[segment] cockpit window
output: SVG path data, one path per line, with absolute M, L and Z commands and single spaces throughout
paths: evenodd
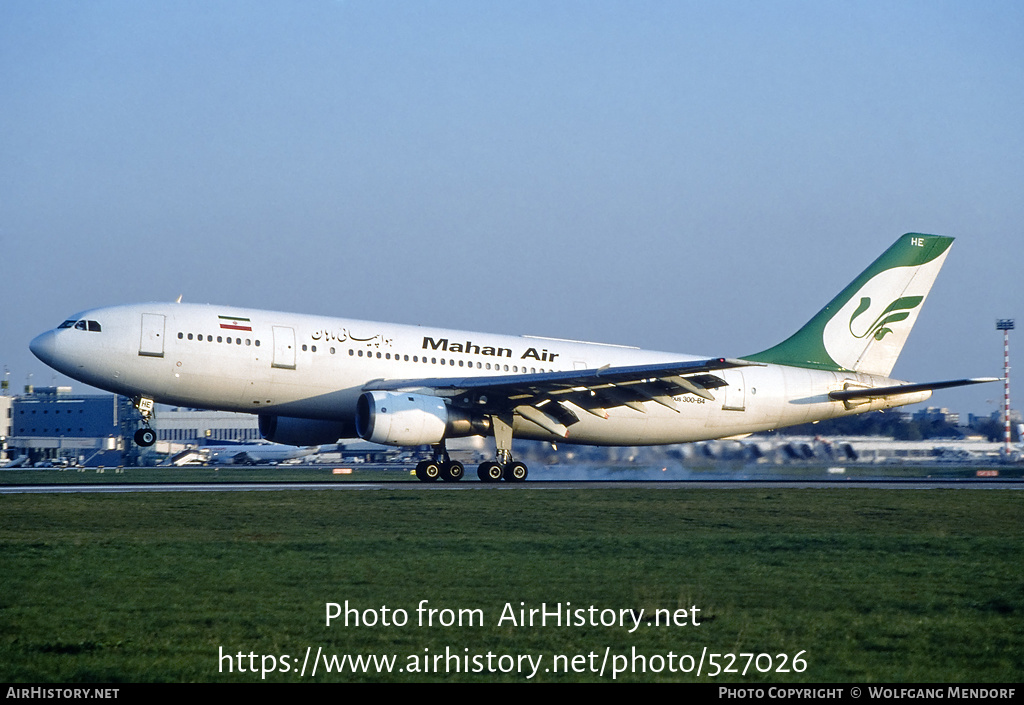
M 98 321 L 86 320 L 81 320 L 77 321 L 73 320 L 66 320 L 57 329 L 65 329 L 72 328 L 79 330 L 93 332 L 101 332 L 101 326 Z

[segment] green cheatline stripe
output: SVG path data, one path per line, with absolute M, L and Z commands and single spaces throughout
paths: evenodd
M 223 320 L 242 321 L 251 322 L 249 318 L 229 316 L 224 316 L 222 315 L 217 317 Z

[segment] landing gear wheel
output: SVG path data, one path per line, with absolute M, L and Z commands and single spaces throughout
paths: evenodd
M 142 428 L 135 432 L 134 439 L 135 444 L 141 447 L 151 447 L 156 441 L 156 432 L 149 428 Z
M 440 464 L 440 476 L 443 481 L 448 482 L 456 482 L 462 479 L 464 475 L 464 467 L 462 463 L 458 461 L 450 461 Z
M 506 482 L 522 482 L 526 480 L 528 473 L 527 466 L 520 462 L 516 461 L 505 465 L 503 472 L 503 477 Z
M 429 461 L 421 461 L 416 468 L 416 475 L 419 480 L 425 482 L 435 482 L 440 476 L 441 471 L 439 463 L 431 460 Z
M 493 461 L 488 461 L 481 463 L 478 467 L 478 476 L 481 481 L 490 483 L 501 481 L 503 472 L 502 467 L 499 463 Z

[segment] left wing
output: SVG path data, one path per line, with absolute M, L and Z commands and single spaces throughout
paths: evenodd
M 363 391 L 399 391 L 424 393 L 449 398 L 454 405 L 468 407 L 485 403 L 494 413 L 510 415 L 514 412 L 552 433 L 565 436 L 566 427 L 580 420 L 567 402 L 596 416 L 607 418 L 607 409 L 622 405 L 644 413 L 643 402 L 652 401 L 678 412 L 673 396 L 691 393 L 709 400 L 715 400 L 709 391 L 726 385 L 725 381 L 711 372 L 731 368 L 764 365 L 735 359 L 716 358 L 703 360 L 556 372 L 456 378 L 452 377 L 397 380 L 375 380 L 364 386 Z

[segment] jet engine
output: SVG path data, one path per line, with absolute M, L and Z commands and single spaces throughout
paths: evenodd
M 357 401 L 355 425 L 357 434 L 363 439 L 375 443 L 400 446 L 432 445 L 451 437 L 486 434 L 490 427 L 489 419 L 482 416 L 475 417 L 466 411 L 450 407 L 442 398 L 428 395 L 375 391 L 362 394 Z
M 352 426 L 341 421 L 307 419 L 270 415 L 259 415 L 259 432 L 264 439 L 277 443 L 296 446 L 324 445 L 337 442 L 340 438 L 352 438 L 354 434 Z

